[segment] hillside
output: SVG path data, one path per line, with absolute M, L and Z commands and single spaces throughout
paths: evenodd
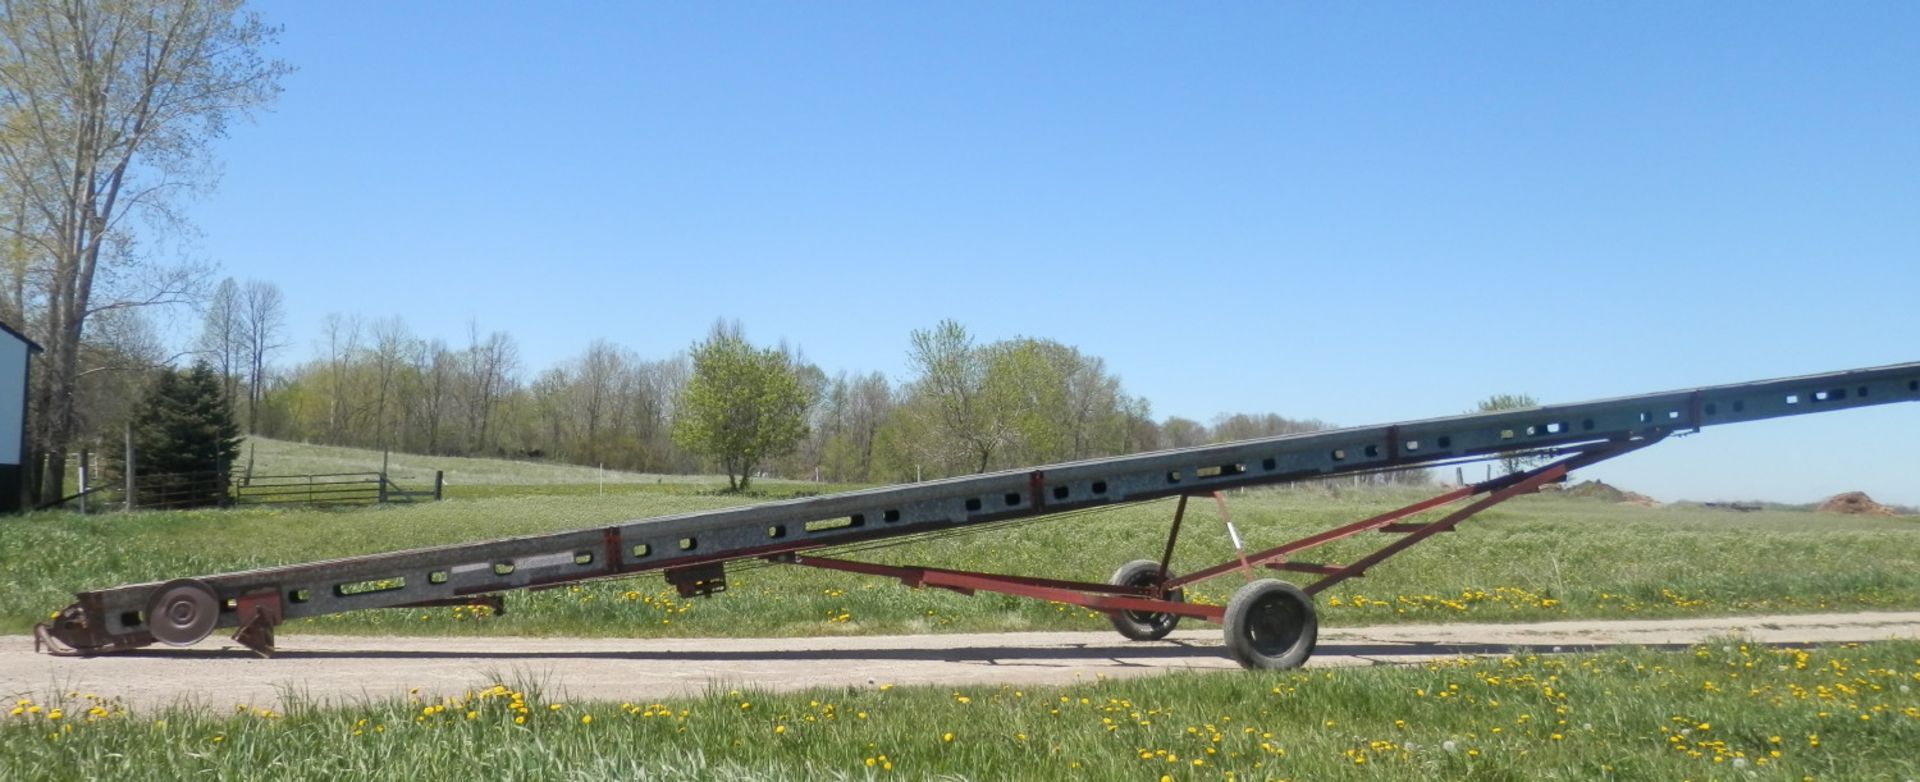
M 389 478 L 403 486 L 420 487 L 431 485 L 435 471 L 444 471 L 447 485 L 506 485 L 595 484 L 668 483 L 724 486 L 726 477 L 714 475 L 668 475 L 630 472 L 548 462 L 419 455 L 394 452 L 388 458 Z M 253 475 L 294 475 L 380 471 L 383 454 L 377 450 L 318 445 L 253 436 L 242 447 L 241 470 L 251 456 Z

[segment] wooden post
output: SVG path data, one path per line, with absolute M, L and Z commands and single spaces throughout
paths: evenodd
M 130 420 L 125 426 L 125 467 L 124 471 L 125 481 L 125 507 L 128 512 L 136 509 L 136 456 Z
M 444 474 L 443 470 L 436 470 L 434 481 L 433 495 L 435 501 L 441 500 L 443 496 Z
M 377 503 L 384 504 L 388 502 L 388 477 L 390 452 L 383 448 L 382 461 L 382 467 L 379 476 L 377 495 Z

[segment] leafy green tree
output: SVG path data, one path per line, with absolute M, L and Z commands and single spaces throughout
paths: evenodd
M 139 505 L 197 506 L 222 504 L 227 498 L 231 468 L 239 454 L 241 435 L 219 374 L 207 362 L 199 362 L 185 372 L 165 367 L 153 380 L 131 420 Z M 116 470 L 124 480 L 124 463 Z
M 791 357 L 779 349 L 754 347 L 733 327 L 720 326 L 704 341 L 691 348 L 692 374 L 678 396 L 672 428 L 673 440 L 682 447 L 717 461 L 728 474 L 730 489 L 746 491 L 756 469 L 770 459 L 792 452 L 808 433 L 806 416 L 812 401 L 795 372 Z
M 1482 413 L 1538 407 L 1538 402 L 1532 396 L 1525 394 L 1496 394 L 1480 401 L 1475 411 Z M 1528 455 L 1517 451 L 1500 454 L 1499 461 L 1505 474 L 1510 474 L 1519 472 L 1544 461 L 1544 457 L 1537 455 Z

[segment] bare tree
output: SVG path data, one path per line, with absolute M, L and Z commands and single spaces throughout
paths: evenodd
M 75 388 L 80 370 L 80 349 L 88 318 L 102 311 L 184 301 L 198 277 L 186 269 L 146 266 L 153 243 L 135 241 L 133 225 L 180 225 L 172 206 L 180 194 L 212 183 L 215 168 L 206 164 L 210 142 L 224 135 L 228 122 L 270 102 L 287 67 L 260 54 L 278 32 L 232 0 L 185 2 L 157 0 L 0 0 L 0 178 L 17 191 L 30 219 L 0 224 L 24 237 L 40 265 L 37 299 L 43 309 L 36 331 L 47 348 L 37 390 L 36 447 L 48 457 L 40 482 L 42 496 L 62 494 L 66 453 L 75 428 Z
M 410 376 L 404 371 L 415 363 L 419 346 L 402 319 L 397 316 L 377 321 L 373 327 L 373 346 L 371 357 L 374 380 L 373 418 L 375 445 L 383 449 L 393 446 L 392 432 L 405 430 L 402 422 L 394 420 L 396 415 L 404 416 L 410 406 L 412 385 Z
M 328 437 L 331 444 L 345 443 L 351 412 L 348 384 L 353 357 L 358 350 L 361 326 L 358 316 L 343 317 L 337 313 L 329 313 L 323 321 L 321 341 L 327 354 Z
M 469 322 L 469 347 L 467 351 L 462 396 L 466 406 L 473 453 L 482 453 L 490 449 L 494 413 L 511 388 L 515 374 L 518 370 L 518 349 L 511 336 L 501 331 L 492 332 L 483 340 L 480 336 L 477 323 Z
M 429 343 L 419 357 L 420 363 L 417 369 L 422 381 L 421 398 L 426 454 L 440 454 L 442 428 L 458 380 L 459 358 L 440 340 L 436 339 Z
M 613 415 L 620 378 L 624 370 L 624 358 L 619 347 L 604 339 L 596 339 L 589 346 L 580 362 L 572 383 L 578 388 L 574 401 L 582 420 L 581 433 L 585 440 L 584 463 L 595 464 L 603 462 L 606 456 L 602 439 L 605 429 Z
M 267 390 L 268 355 L 286 346 L 280 341 L 284 328 L 284 298 L 278 286 L 269 282 L 250 280 L 244 290 L 241 315 L 245 346 L 248 391 L 247 434 L 256 433 L 259 407 Z
M 197 344 L 198 351 L 219 375 L 228 400 L 237 400 L 245 335 L 243 316 L 244 308 L 238 284 L 230 277 L 222 280 L 207 300 L 203 317 L 202 331 Z

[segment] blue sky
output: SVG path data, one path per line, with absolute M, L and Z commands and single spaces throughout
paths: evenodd
M 1262 410 L 1353 425 L 1455 413 L 1496 391 L 1560 402 L 1920 359 L 1920 17 L 1919 4 L 1250 4 L 984 3 L 430 4 L 273 2 L 256 7 L 286 29 L 276 55 L 299 67 L 275 108 L 221 141 L 222 187 L 192 205 L 203 255 L 234 276 L 272 280 L 286 289 L 295 344 L 283 362 L 307 358 L 324 314 L 401 315 L 417 333 L 461 341 L 469 320 L 514 334 L 532 370 L 566 359 L 602 336 L 654 357 L 685 348 L 718 316 L 742 319 L 751 338 L 794 342 L 823 367 L 906 375 L 907 332 L 951 316 L 985 339 L 1044 335 L 1101 356 L 1162 416 Z M 1920 505 L 1919 404 L 1712 430 L 1588 472 L 1661 498 L 1811 500 L 1846 489 Z

